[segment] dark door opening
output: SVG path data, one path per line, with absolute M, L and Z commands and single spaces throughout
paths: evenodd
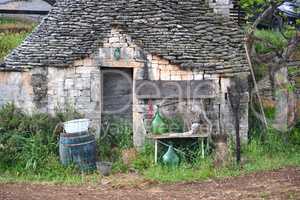
M 133 89 L 133 68 L 102 68 L 102 109 L 102 119 L 105 120 L 113 118 L 113 119 L 120 120 L 118 119 L 129 121 L 127 122 L 132 123 L 132 111 Z

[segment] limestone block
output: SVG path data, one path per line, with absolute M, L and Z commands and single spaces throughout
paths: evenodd
M 81 60 L 77 60 L 74 62 L 74 66 L 77 66 L 75 67 L 79 66 L 83 66 L 84 64 L 83 59 L 79 59 Z
M 160 78 L 160 70 L 155 68 L 149 68 L 149 76 L 150 80 L 159 80 Z
M 182 73 L 181 76 L 181 80 L 193 80 L 194 76 L 193 76 L 192 72 L 188 72 L 186 73 Z
M 194 71 L 193 74 L 194 77 L 192 78 L 195 80 L 203 80 L 204 76 L 203 78 L 203 72 L 198 72 Z
M 158 64 L 156 63 L 151 63 L 151 67 L 154 69 L 160 69 Z
M 171 73 L 171 78 L 170 76 L 171 80 L 181 80 L 182 72 L 180 71 L 175 70 L 177 71 L 170 71 Z
M 77 78 L 75 84 L 75 89 L 83 90 L 84 89 L 90 89 L 91 85 L 90 80 L 89 78 Z
M 100 71 L 97 75 L 96 73 L 91 75 L 91 100 L 92 102 L 96 102 L 100 103 L 101 99 L 101 84 Z
M 89 104 L 91 102 L 91 98 L 89 97 L 84 96 L 80 96 L 76 98 L 76 101 L 77 105 L 80 104 L 85 104 L 85 103 Z
M 79 94 L 79 90 L 73 89 L 67 91 L 67 96 L 70 97 L 77 97 L 81 94 Z
M 148 62 L 151 62 L 153 57 L 152 56 L 151 54 L 147 54 L 147 58 Z
M 101 62 L 103 59 L 112 59 L 113 57 L 113 53 L 112 49 L 108 47 L 103 47 L 105 48 L 100 48 L 99 51 L 99 58 Z
M 99 69 L 95 66 L 86 65 L 88 66 L 76 67 L 75 70 L 77 74 L 89 74 L 94 71 L 96 71 Z
M 109 42 L 110 44 L 114 43 L 118 43 L 120 41 L 119 37 L 115 36 L 116 37 L 111 37 L 109 38 Z
M 143 118 L 142 114 L 135 112 L 133 112 L 133 138 L 135 147 L 140 148 L 142 148 L 144 143 L 146 134 L 146 130 L 144 125 Z
M 91 97 L 91 90 L 79 90 L 78 92 L 80 97 Z
M 65 79 L 64 88 L 65 89 L 72 89 L 74 86 L 74 79 Z
M 122 49 L 121 47 L 121 59 L 130 60 L 130 59 L 134 59 L 134 49 L 132 48 L 124 47 L 124 45 Z
M 169 71 L 160 71 L 160 80 L 171 80 L 171 72 Z
M 134 68 L 134 74 L 133 79 L 136 80 L 140 80 L 144 79 L 144 69 L 142 68 L 138 69 L 137 67 L 135 70 Z

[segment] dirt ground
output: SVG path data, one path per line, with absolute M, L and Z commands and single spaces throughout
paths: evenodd
M 240 177 L 231 178 L 220 180 L 214 180 L 202 182 L 184 183 L 165 185 L 156 184 L 146 185 L 138 188 L 122 187 L 114 188 L 108 183 L 96 186 L 71 186 L 28 184 L 0 184 L 0 200 L 93 200 L 120 199 L 124 200 L 131 199 L 137 200 L 152 199 L 161 199 L 165 200 L 172 199 L 181 199 L 230 200 L 253 199 L 269 199 L 274 200 L 279 199 L 286 200 L 293 199 L 300 200 L 300 168 L 287 168 L 269 172 L 263 172 Z

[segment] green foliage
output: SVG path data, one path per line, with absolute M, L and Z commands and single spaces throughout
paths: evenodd
M 0 33 L 0 60 L 2 60 L 10 51 L 18 46 L 25 38 L 28 34 L 29 33 L 23 32 L 19 33 Z
M 9 168 L 3 168 L 0 164 L 0 183 L 3 182 L 43 182 L 59 184 L 63 183 L 64 184 L 80 184 L 88 182 L 89 183 L 94 183 L 98 182 L 99 174 L 93 174 L 82 176 L 78 169 L 73 166 L 66 167 L 62 166 L 57 156 L 55 155 L 49 155 L 45 161 L 45 164 L 40 168 L 36 170 L 29 170 L 25 169 L 22 165 L 17 164 L 13 167 Z
M 22 43 L 22 42 L 26 37 L 33 29 L 35 25 L 35 24 L 18 20 L 10 18 L 8 18 L 0 17 L 0 60 L 2 60 L 11 50 L 15 48 Z
M 256 79 L 256 81 L 260 81 L 261 80 L 267 76 L 269 72 L 268 66 L 262 63 L 258 63 L 254 65 L 254 72 Z
M 258 53 L 262 53 L 262 54 L 271 52 L 275 50 L 279 51 L 284 49 L 287 45 L 287 41 L 280 32 L 273 31 L 269 30 L 258 30 L 255 32 L 255 36 L 261 39 L 261 41 L 259 41 L 255 44 L 255 48 L 257 52 Z
M 289 142 L 295 145 L 300 145 L 300 120 L 291 131 L 289 137 Z
M 265 0 L 241 0 L 240 3 L 241 6 L 244 11 L 246 11 L 248 17 L 252 17 L 257 15 L 259 13 L 263 12 L 264 7 L 268 4 L 267 3 Z
M 179 116 L 177 116 L 169 119 L 165 119 L 167 124 L 168 124 L 168 132 L 179 133 L 185 132 L 184 131 L 184 123 L 181 117 Z
M 102 124 L 101 133 L 100 139 L 97 140 L 98 154 L 99 158 L 102 160 L 116 161 L 120 159 L 121 150 L 131 148 L 133 147 L 133 131 L 131 126 L 129 122 L 125 120 L 108 117 Z
M 57 105 L 55 108 L 55 118 L 60 121 L 62 122 L 69 121 L 75 119 L 79 119 L 84 117 L 81 113 L 77 112 L 75 108 L 69 103 L 67 103 L 67 104 L 63 106 Z
M 203 160 L 203 162 L 196 167 L 185 163 L 180 165 L 178 168 L 171 168 L 160 165 L 157 165 L 150 168 L 143 173 L 145 177 L 146 177 L 151 180 L 155 180 L 164 183 L 170 183 L 186 181 L 205 180 L 209 179 L 209 178 L 214 176 L 214 171 L 212 163 L 210 159 L 206 159 L 208 160 Z
M 267 118 L 271 120 L 274 120 L 276 115 L 276 108 L 274 107 L 266 107 L 268 108 L 264 108 L 264 110 L 266 117 Z
M 240 166 L 236 164 L 233 158 L 234 148 L 233 142 L 229 143 L 230 154 L 232 158 L 230 159 L 228 164 L 222 167 L 216 168 L 213 165 L 213 158 L 210 156 L 205 159 L 198 157 L 197 161 L 193 163 L 186 162 L 182 162 L 178 168 L 167 168 L 161 165 L 151 165 L 148 169 L 141 171 L 146 178 L 164 183 L 169 183 L 185 181 L 194 181 L 205 180 L 213 178 L 244 175 L 249 173 L 266 170 L 273 170 L 288 166 L 300 166 L 300 148 L 299 143 L 294 145 L 291 141 L 287 143 L 284 137 L 274 130 L 270 128 L 263 143 L 260 138 L 255 137 L 247 144 L 242 144 L 242 162 Z
M 25 173 L 38 174 L 45 171 L 49 164 L 49 159 L 53 160 L 55 157 L 58 161 L 58 137 L 52 133 L 59 122 L 64 119 L 64 116 L 78 116 L 78 113 L 73 111 L 68 113 L 60 114 L 59 117 L 41 113 L 27 114 L 12 104 L 8 104 L 0 109 L 0 171 L 13 171 L 21 173 Z
M 133 161 L 132 167 L 140 172 L 141 172 L 153 166 L 154 166 L 154 145 L 148 141 L 147 141 L 144 146 L 142 150 L 139 152 L 137 157 L 136 160 Z
M 128 172 L 129 166 L 125 165 L 121 159 L 119 157 L 118 160 L 117 160 L 113 163 L 112 170 L 113 173 L 124 173 Z

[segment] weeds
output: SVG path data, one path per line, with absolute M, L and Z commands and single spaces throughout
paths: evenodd
M 62 180 L 66 180 L 73 176 L 75 169 L 65 169 L 60 165 L 58 157 L 58 137 L 52 133 L 57 124 L 72 116 L 75 118 L 79 114 L 69 109 L 68 112 L 60 111 L 57 116 L 51 116 L 47 114 L 37 113 L 29 115 L 24 112 L 12 104 L 8 104 L 0 109 L 0 172 L 2 177 L 12 176 L 18 179 L 47 179 L 47 177 L 51 180 L 57 179 Z
M 269 170 L 273 170 L 288 166 L 300 166 L 300 146 L 290 140 L 287 142 L 282 134 L 272 129 L 267 130 L 265 141 L 263 143 L 259 137 L 253 137 L 248 144 L 242 144 L 242 160 L 241 165 L 237 165 L 234 161 L 234 155 L 235 149 L 232 140 L 229 144 L 229 150 L 231 157 L 228 164 L 226 166 L 219 168 L 215 168 L 213 164 L 213 159 L 212 155 L 202 160 L 201 156 L 196 156 L 193 162 L 184 161 L 178 168 L 169 168 L 159 165 L 152 165 L 144 170 L 142 170 L 143 175 L 148 179 L 166 183 L 182 181 L 193 181 L 206 180 L 212 178 L 221 178 L 231 176 L 237 176 L 259 171 Z M 300 137 L 295 140 L 300 141 Z M 297 130 L 294 131 L 298 133 Z
M 132 148 L 133 146 L 133 131 L 131 126 L 130 123 L 125 120 L 119 119 L 115 119 L 108 117 L 102 124 L 101 133 L 100 137 L 97 141 L 98 153 L 98 157 L 102 160 L 104 160 L 116 162 L 120 159 L 121 155 L 121 151 L 124 149 Z
M 0 60 L 3 60 L 6 55 L 11 52 L 11 50 L 17 47 L 26 37 L 33 29 L 35 26 L 35 24 L 9 18 L 5 18 L 1 17 L 0 20 Z
M 147 179 L 165 183 L 169 182 L 192 181 L 207 180 L 207 179 L 241 175 L 263 170 L 272 170 L 287 166 L 300 166 L 300 136 L 299 125 L 294 128 L 288 136 L 288 140 L 280 133 L 272 129 L 268 130 L 263 141 L 257 136 L 253 135 L 248 144 L 243 144 L 242 149 L 242 160 L 241 165 L 236 165 L 234 159 L 230 159 L 227 165 L 216 169 L 213 164 L 213 156 L 209 156 L 203 159 L 198 151 L 186 151 L 193 159 L 187 158 L 183 158 L 179 167 L 175 168 L 170 168 L 160 165 L 154 165 L 154 146 L 151 142 L 147 142 L 134 160 L 130 164 L 126 165 L 122 162 L 121 153 L 123 149 L 132 148 L 132 130 L 130 124 L 123 121 L 110 121 L 109 129 L 104 126 L 105 134 L 98 142 L 99 157 L 103 160 L 108 160 L 113 161 L 113 173 L 133 171 L 138 172 Z M 60 164 L 57 152 L 58 146 L 57 137 L 52 132 L 56 124 L 62 120 L 75 118 L 81 116 L 73 109 L 67 108 L 63 111 L 57 110 L 58 115 L 54 116 L 39 113 L 28 115 L 11 104 L 7 104 L 0 111 L 0 182 L 21 181 L 39 182 L 42 181 L 69 184 L 94 183 L 99 181 L 100 177 L 98 174 L 87 175 L 83 175 L 73 166 L 66 168 Z M 229 144 L 231 158 L 234 158 L 235 146 L 231 141 Z
M 287 42 L 286 40 L 280 32 L 276 32 L 268 30 L 257 30 L 254 35 L 263 41 L 266 41 L 266 43 L 261 42 L 256 44 L 255 48 L 258 53 L 268 53 L 275 50 L 281 50 L 285 48 L 287 44 Z M 270 47 L 271 46 L 273 47 Z

